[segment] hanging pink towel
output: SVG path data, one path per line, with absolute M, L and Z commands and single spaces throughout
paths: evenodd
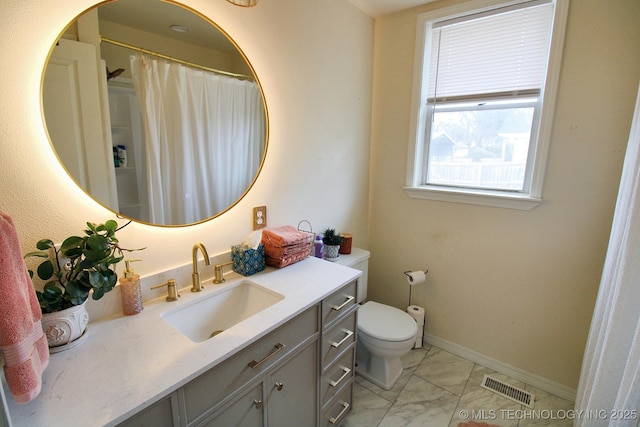
M 11 218 L 0 211 L 0 299 L 2 306 L 0 313 L 0 350 L 5 360 L 4 373 L 11 394 L 17 403 L 27 403 L 39 394 L 42 386 L 42 374 L 49 362 L 49 351 L 47 341 L 42 329 L 40 308 L 34 289 L 21 253 L 17 232 Z

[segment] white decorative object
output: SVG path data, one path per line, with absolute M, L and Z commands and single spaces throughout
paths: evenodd
M 340 246 L 338 245 L 329 245 L 325 244 L 324 247 L 324 251 L 325 251 L 324 255 L 325 259 L 331 261 L 335 261 L 340 256 L 339 253 Z
M 84 333 L 89 320 L 89 316 L 86 307 L 86 300 L 85 303 L 61 311 L 50 313 L 44 313 L 42 317 L 42 326 L 48 342 L 51 352 L 56 352 L 55 348 L 63 347 L 56 351 L 69 348 L 61 346 L 66 346 L 80 338 Z

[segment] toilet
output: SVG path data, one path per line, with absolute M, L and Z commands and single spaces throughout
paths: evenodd
M 416 322 L 409 314 L 394 307 L 372 301 L 364 302 L 367 294 L 368 266 L 369 252 L 358 248 L 353 248 L 350 255 L 340 255 L 338 262 L 346 266 L 357 269 L 364 272 L 358 282 L 358 292 L 357 299 L 360 304 L 357 317 L 356 372 L 361 376 L 386 390 L 391 389 L 403 372 L 401 358 L 409 352 L 416 342 L 416 336 L 418 329 Z

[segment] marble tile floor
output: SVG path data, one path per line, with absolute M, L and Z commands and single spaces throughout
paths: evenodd
M 402 359 L 404 372 L 392 389 L 387 391 L 356 375 L 354 387 L 353 408 L 343 423 L 343 427 L 406 427 L 457 427 L 459 423 L 472 420 L 502 427 L 559 426 L 573 426 L 573 420 L 568 418 L 574 403 L 513 379 L 438 348 L 425 346 L 425 348 L 414 349 Z M 485 373 L 518 388 L 535 394 L 535 403 L 533 410 L 481 387 L 480 383 Z

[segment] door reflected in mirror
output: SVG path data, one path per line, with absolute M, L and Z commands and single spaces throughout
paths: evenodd
M 268 122 L 262 90 L 250 64 L 238 46 L 217 26 L 194 11 L 162 0 L 118 0 L 90 9 L 72 22 L 53 48 L 44 73 L 42 95 L 45 124 L 58 159 L 77 184 L 96 201 L 122 216 L 145 223 L 164 226 L 177 226 L 198 223 L 222 214 L 233 206 L 248 192 L 260 172 L 267 148 Z

